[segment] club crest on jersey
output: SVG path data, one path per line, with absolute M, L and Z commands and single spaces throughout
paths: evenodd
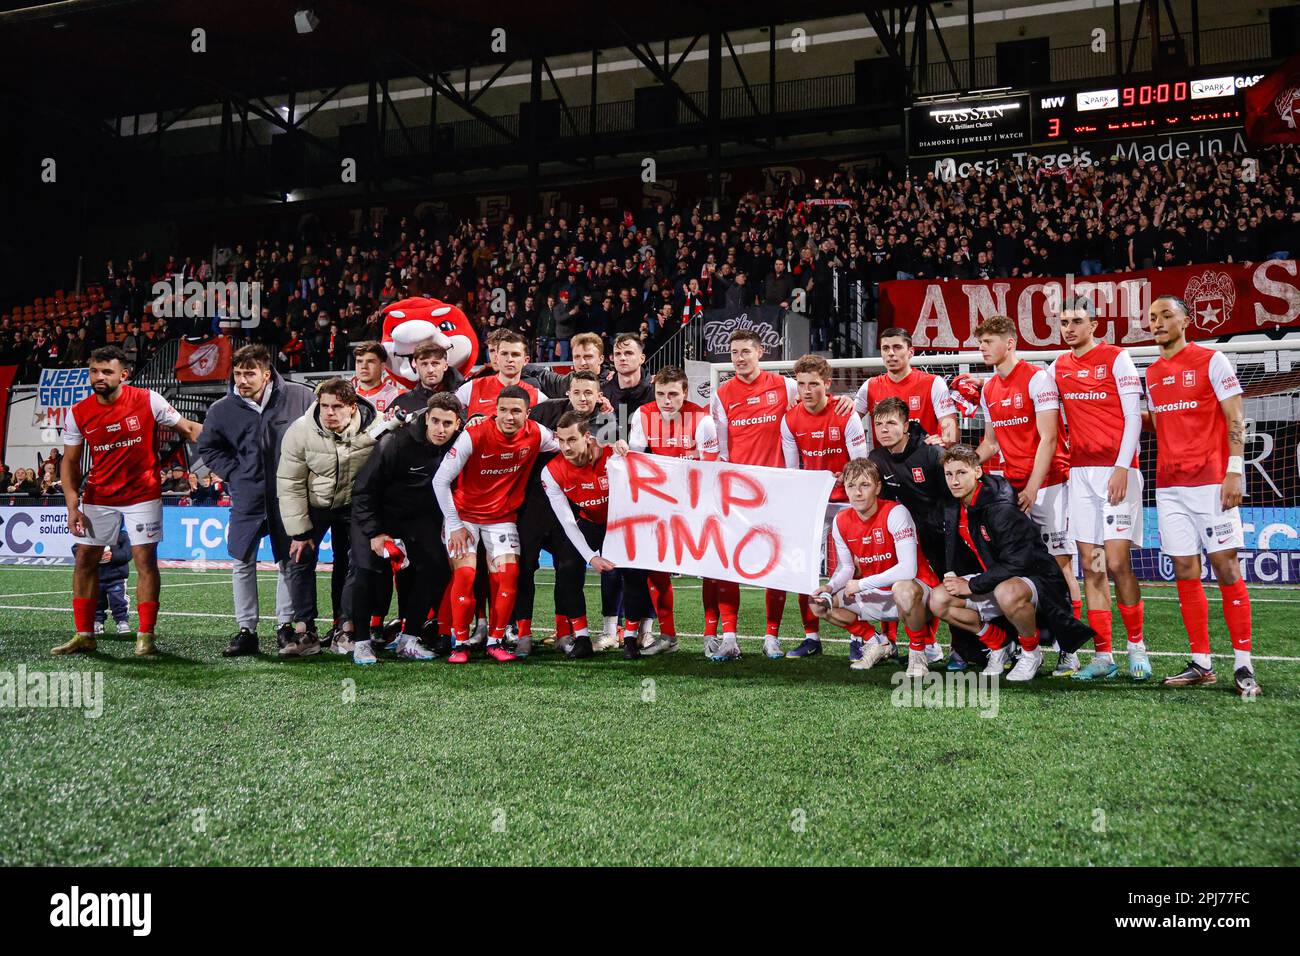
M 1097 365 L 1094 370 L 1095 376 L 1098 380 L 1102 380 L 1106 378 L 1106 365 Z
M 1013 405 L 1015 409 L 1021 409 L 1023 406 L 1023 395 L 1017 392 L 1013 397 Z
M 778 394 L 774 391 L 768 391 L 766 394 L 767 405 L 776 405 L 778 402 Z
M 140 424 L 138 416 L 131 415 L 124 420 L 128 430 L 134 432 L 140 430 Z
M 598 478 L 598 483 L 601 490 L 608 490 L 609 484 L 607 476 L 603 475 Z
M 529 452 L 528 446 L 523 446 L 519 451 L 519 457 L 523 458 L 527 456 Z
M 841 437 L 839 426 L 831 426 L 829 429 L 829 437 L 831 441 L 839 441 Z
M 908 406 L 910 410 L 919 410 L 921 406 L 920 396 L 916 395 L 910 395 L 908 401 Z
M 877 545 L 880 545 L 884 543 L 884 537 L 882 529 L 876 527 L 873 531 L 873 536 Z
M 925 483 L 925 477 L 923 469 L 919 467 L 914 467 L 912 470 L 912 476 L 914 483 Z
M 1195 370 L 1184 370 L 1182 378 L 1182 383 L 1184 387 L 1190 388 L 1195 386 L 1196 382 L 1196 375 Z

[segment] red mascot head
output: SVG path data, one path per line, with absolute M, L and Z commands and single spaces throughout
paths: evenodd
M 418 385 L 418 376 L 409 359 L 418 344 L 430 339 L 447 351 L 448 366 L 467 376 L 477 359 L 478 341 L 470 319 L 456 306 L 432 298 L 412 297 L 393 302 L 383 310 L 382 342 L 389 354 L 388 366 L 390 373 L 410 389 Z

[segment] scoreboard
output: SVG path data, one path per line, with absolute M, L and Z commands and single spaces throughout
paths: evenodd
M 1237 126 L 1243 122 L 1244 114 L 1241 92 L 1259 80 L 1260 76 L 1223 75 L 1196 79 L 1172 79 L 1153 82 L 1037 94 L 1034 99 L 1033 132 L 1035 142 L 1040 144 L 1067 143 L 1152 135 Z

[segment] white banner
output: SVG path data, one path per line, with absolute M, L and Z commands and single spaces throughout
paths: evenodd
M 77 540 L 68 530 L 66 508 L 28 507 L 0 507 L 0 563 L 15 563 L 14 559 L 67 558 L 72 556 L 72 546 Z
M 835 481 L 831 473 L 694 461 L 637 453 L 609 458 L 609 517 L 602 555 L 620 566 L 684 573 L 799 593 L 811 593 L 818 586 L 824 514 Z

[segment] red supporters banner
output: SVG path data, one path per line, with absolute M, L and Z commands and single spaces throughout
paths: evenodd
M 1300 117 L 1300 52 L 1290 58 L 1284 65 L 1244 91 L 1245 115 L 1245 130 L 1249 141 L 1258 144 L 1281 144 L 1300 143 L 1300 128 L 1296 125 Z
M 192 342 L 187 339 L 181 339 L 174 373 L 177 380 L 189 382 L 212 381 L 224 381 L 232 375 L 232 354 L 230 338 L 219 336 L 198 342 Z
M 1094 302 L 1099 320 L 1097 336 L 1112 344 L 1126 346 L 1152 343 L 1145 312 L 1155 297 L 1172 294 L 1187 302 L 1191 316 L 1189 339 L 1210 339 L 1232 334 L 1300 328 L 1300 276 L 1296 260 L 1265 260 L 1252 265 L 1214 264 L 1088 276 L 1013 278 L 986 280 L 936 279 L 888 281 L 880 284 L 880 327 L 896 326 L 908 329 L 918 350 L 957 351 L 977 348 L 974 330 L 984 318 L 1000 314 L 1010 316 L 1018 325 L 1017 346 L 1020 350 L 1064 349 L 1057 320 L 1061 302 L 1081 295 Z

